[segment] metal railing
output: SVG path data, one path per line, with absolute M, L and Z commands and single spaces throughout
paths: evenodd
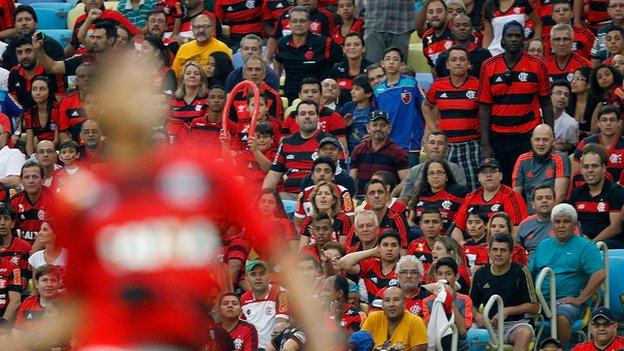
M 541 271 L 537 278 L 535 285 L 537 296 L 544 313 L 547 318 L 550 318 L 551 337 L 557 338 L 557 328 L 556 321 L 557 323 L 556 312 L 556 283 L 554 271 L 548 267 L 544 267 Z M 542 285 L 544 280 L 548 275 L 550 279 L 550 292 L 549 290 L 550 305 L 546 302 L 544 296 L 542 292 Z
M 603 259 L 605 270 L 604 290 L 605 290 L 604 294 L 604 298 L 603 305 L 608 308 L 610 307 L 610 289 L 609 266 L 609 251 L 607 245 L 601 241 L 596 244 L 598 248 L 603 254 Z
M 443 349 L 441 342 L 442 337 L 446 330 L 450 328 L 452 332 L 452 336 L 451 347 L 450 351 L 457 351 L 458 347 L 458 330 L 454 322 L 455 321 L 448 321 L 439 331 L 436 340 L 436 347 L 437 351 L 449 351 Z M 461 316 L 455 316 L 455 318 L 460 317 L 461 319 Z
M 495 348 L 499 351 L 504 351 L 504 304 L 502 298 L 496 294 L 491 296 L 486 305 L 483 312 L 484 322 L 490 336 L 490 345 Z M 489 317 L 489 313 L 494 304 L 498 305 L 497 306 L 497 331 L 495 332 L 491 324 Z

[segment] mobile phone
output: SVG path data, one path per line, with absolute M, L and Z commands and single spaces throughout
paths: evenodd
M 39 31 L 36 31 L 34 34 L 36 40 L 43 40 L 43 33 Z

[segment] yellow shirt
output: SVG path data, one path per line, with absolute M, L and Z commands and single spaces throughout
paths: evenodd
M 192 60 L 197 62 L 203 68 L 207 66 L 210 54 L 214 52 L 220 51 L 228 54 L 231 59 L 232 55 L 231 49 L 224 43 L 213 37 L 208 44 L 202 45 L 198 45 L 197 41 L 195 40 L 185 44 L 181 45 L 177 53 L 173 62 L 172 67 L 177 77 L 179 77 L 181 70 L 185 63 Z
M 390 347 L 399 343 L 403 344 L 405 350 L 409 351 L 413 346 L 424 345 L 428 343 L 426 326 L 421 318 L 405 310 L 404 316 L 401 321 L 396 327 L 393 334 L 390 339 Z M 388 327 L 389 321 L 382 310 L 370 314 L 361 328 L 371 333 L 375 343 L 375 347 L 382 346 L 388 339 Z

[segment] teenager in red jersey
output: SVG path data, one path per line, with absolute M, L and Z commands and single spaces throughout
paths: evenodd
M 15 328 L 19 331 L 32 331 L 41 328 L 44 316 L 49 306 L 61 296 L 59 292 L 61 277 L 60 271 L 57 266 L 47 265 L 38 271 L 35 277 L 37 284 L 37 294 L 26 298 L 18 310 L 17 318 L 15 322 Z
M 44 220 L 49 216 L 54 204 L 51 191 L 46 187 L 44 187 L 44 170 L 42 165 L 34 161 L 28 161 L 22 166 L 20 178 L 24 189 L 12 197 L 9 204 L 18 216 L 15 227 L 20 237 L 32 244 Z
M 208 108 L 204 116 L 193 119 L 190 125 L 190 139 L 195 142 L 213 143 L 211 144 L 219 145 L 219 136 L 222 125 L 222 116 L 226 100 L 226 92 L 224 87 L 217 85 L 213 85 L 208 92 Z
M 31 275 L 28 263 L 28 258 L 31 251 L 31 244 L 23 239 L 13 236 L 13 230 L 16 219 L 16 212 L 8 205 L 0 202 L 0 265 L 12 264 L 18 266 L 21 274 L 23 287 L 27 287 L 27 282 Z
M 98 121 L 107 138 L 110 162 L 98 172 L 87 171 L 71 179 L 64 192 L 58 194 L 55 217 L 61 225 L 58 242 L 68 250 L 66 283 L 78 313 L 73 319 L 77 325 L 76 349 L 99 348 L 130 348 L 156 344 L 195 351 L 204 345 L 203 337 L 215 325 L 209 314 L 211 303 L 223 290 L 230 288 L 222 265 L 213 263 L 227 235 L 220 227 L 231 228 L 234 223 L 256 238 L 263 237 L 264 228 L 252 213 L 245 185 L 236 182 L 233 168 L 216 161 L 217 155 L 208 146 L 190 147 L 186 145 L 160 149 L 151 154 L 147 140 L 152 131 L 154 119 L 161 114 L 147 90 L 151 83 L 149 77 L 132 63 L 132 58 L 123 57 L 100 76 L 96 101 L 104 111 Z
M 258 334 L 256 329 L 252 324 L 240 319 L 242 312 L 241 304 L 239 299 L 234 293 L 226 293 L 221 297 L 219 305 L 219 313 L 222 319 L 220 326 L 228 332 L 232 340 L 233 348 L 234 351 L 258 351 Z
M 64 167 L 54 170 L 52 177 L 52 184 L 50 185 L 50 189 L 56 192 L 62 191 L 62 189 L 67 178 L 77 174 L 81 168 L 77 163 L 79 155 L 79 144 L 71 140 L 59 144 L 58 148 L 58 157 Z

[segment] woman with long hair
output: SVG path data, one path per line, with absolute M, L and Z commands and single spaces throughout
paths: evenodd
M 204 116 L 208 106 L 207 96 L 206 79 L 204 72 L 199 64 L 194 61 L 189 61 L 183 67 L 179 79 L 178 88 L 174 95 L 169 99 L 170 111 L 170 118 L 175 121 L 184 123 L 188 128 L 193 119 Z
M 259 213 L 271 227 L 268 231 L 274 234 L 276 246 L 282 249 L 288 249 L 292 254 L 296 254 L 298 246 L 297 237 L 294 226 L 286 214 L 282 200 L 276 190 L 266 188 L 261 191 L 256 201 Z M 256 247 L 256 251 L 261 257 L 262 255 Z
M 458 263 L 460 277 L 457 282 L 461 285 L 459 292 L 465 294 L 470 292 L 471 276 L 468 268 L 461 248 L 457 242 L 449 236 L 441 235 L 436 238 L 432 251 L 432 255 L 433 261 L 428 272 L 426 272 L 427 275 L 424 280 L 427 283 L 435 282 L 435 271 L 433 268 L 438 259 L 445 257 L 451 257 Z
M 225 83 L 228 76 L 234 69 L 232 61 L 229 55 L 223 52 L 218 51 L 210 54 L 207 64 L 205 68 L 205 72 L 207 79 L 207 83 L 208 87 L 212 87 L 214 85 L 218 85 L 225 86 Z
M 510 216 L 504 212 L 497 212 L 490 217 L 487 227 L 487 240 L 488 244 L 491 243 L 492 238 L 497 234 L 509 234 L 515 238 L 515 230 Z M 520 245 L 514 244 L 512 252 L 512 261 L 522 265 L 528 265 L 528 255 L 526 250 Z
M 371 63 L 364 58 L 365 50 L 365 44 L 361 33 L 350 32 L 343 38 L 343 52 L 346 59 L 343 61 L 335 64 L 328 75 L 339 83 L 340 91 L 338 106 L 343 106 L 348 102 L 352 101 L 351 93 L 351 84 L 354 78 L 361 74 L 365 74 L 367 68 Z
M 575 70 L 571 85 L 571 96 L 569 104 L 566 110 L 579 124 L 579 140 L 581 140 L 591 133 L 591 127 L 592 115 L 600 99 L 590 93 L 589 83 L 592 70 L 588 67 L 583 67 Z
M 168 95 L 172 95 L 176 91 L 177 83 L 175 73 L 170 66 L 170 53 L 160 38 L 155 37 L 150 35 L 151 36 L 146 36 L 141 44 L 140 56 L 146 60 L 148 64 L 155 66 L 154 81 L 154 86 Z
M 601 63 L 592 70 L 590 81 L 590 94 L 599 101 L 593 112 L 591 120 L 590 131 L 595 132 L 598 119 L 598 114 L 602 105 L 600 102 L 604 104 L 615 105 L 622 109 L 624 106 L 624 89 L 622 88 L 624 79 L 623 75 L 613 66 Z
M 306 217 L 301 226 L 301 233 L 299 244 L 299 251 L 307 246 L 315 243 L 313 235 L 312 225 L 314 214 L 322 212 L 328 215 L 331 220 L 332 227 L 331 240 L 344 243 L 351 230 L 351 219 L 345 213 L 341 211 L 341 198 L 336 189 L 335 185 L 328 181 L 321 181 L 316 184 L 310 195 L 310 198 L 313 210 L 313 214 Z
M 416 186 L 408 204 L 410 210 L 409 219 L 416 227 L 420 222 L 420 217 L 423 210 L 428 207 L 434 207 L 439 209 L 442 217 L 444 231 L 448 230 L 455 217 L 456 212 L 459 208 L 467 192 L 467 188 L 457 183 L 448 165 L 445 161 L 435 160 L 428 160 L 423 166 L 423 176 L 421 182 Z
M 68 121 L 63 119 L 59 112 L 59 107 L 56 101 L 51 82 L 46 76 L 37 76 L 32 81 L 30 91 L 34 104 L 24 112 L 23 121 L 23 129 L 26 133 L 26 153 L 30 155 L 35 152 L 35 145 L 41 140 L 49 140 L 53 142 L 55 146 L 61 141 L 69 141 L 71 136 L 66 132 L 69 128 Z

